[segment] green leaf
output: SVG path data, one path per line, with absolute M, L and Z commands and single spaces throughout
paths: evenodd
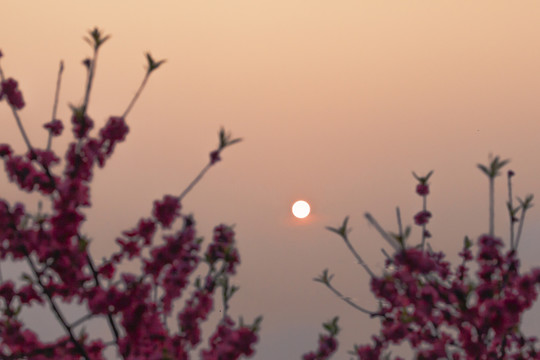
M 169 351 L 166 347 L 163 347 L 162 352 L 162 360 L 173 360 L 173 358 Z
M 89 32 L 90 37 L 85 37 L 84 40 L 97 51 L 100 46 L 106 41 L 110 38 L 110 35 L 103 36 L 102 32 L 97 27 L 90 31 Z
M 468 236 L 465 236 L 464 241 L 464 249 L 470 249 L 472 245 L 472 241 L 470 240 Z
M 349 219 L 349 216 L 346 216 L 340 228 L 336 228 L 328 227 L 327 225 L 326 229 L 335 233 L 341 236 L 342 237 L 346 237 L 347 232 L 348 234 L 348 229 L 347 227 Z
M 414 172 L 412 172 L 412 173 L 416 180 L 420 182 L 420 183 L 425 185 L 429 179 L 432 175 L 434 171 L 432 169 L 427 175 L 423 177 L 419 176 Z
M 340 329 L 337 323 L 338 323 L 339 317 L 335 316 L 330 322 L 324 323 L 323 324 L 323 328 L 327 330 L 330 334 L 332 336 L 334 336 L 338 334 Z
M 219 138 L 219 150 L 220 150 L 226 147 L 242 141 L 242 139 L 240 138 L 233 139 L 231 133 L 226 133 L 225 129 L 222 127 L 221 129 L 220 127 Z
M 31 276 L 26 273 L 23 273 L 21 277 L 22 280 L 25 281 L 30 282 L 28 283 L 33 284 L 33 280 Z
M 479 164 L 477 165 L 479 169 L 483 171 L 488 177 L 492 179 L 500 175 L 500 170 L 511 161 L 508 159 L 502 160 L 501 161 L 499 156 L 497 156 L 489 163 L 489 168 L 483 165 Z
M 484 165 L 480 164 L 479 164 L 476 166 L 488 176 L 490 176 L 490 172 Z
M 78 238 L 78 248 L 80 252 L 84 252 L 86 250 L 89 243 L 89 241 L 84 237 L 82 236 Z
M 532 207 L 533 206 L 532 201 L 534 197 L 534 195 L 530 194 L 524 199 L 526 200 L 523 200 L 518 197 L 518 201 L 522 207 L 524 211 Z
M 167 61 L 165 60 L 161 60 L 156 62 L 149 53 L 146 53 L 146 57 L 148 62 L 147 73 L 150 73 Z
M 324 269 L 322 274 L 318 277 L 313 279 L 314 281 L 324 283 L 322 284 L 328 285 L 332 279 L 333 277 L 333 275 L 328 275 L 328 269 Z
M 254 323 L 250 326 L 251 330 L 256 332 L 259 331 L 261 322 L 262 322 L 263 318 L 262 316 L 258 316 L 254 321 Z
M 404 239 L 407 239 L 409 236 L 411 231 L 411 227 L 409 226 L 407 226 L 404 233 Z

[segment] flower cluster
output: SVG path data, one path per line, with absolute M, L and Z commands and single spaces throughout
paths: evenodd
M 460 254 L 463 263 L 454 271 L 450 271 L 450 266 L 442 253 L 424 252 L 414 248 L 406 249 L 387 262 L 390 270 L 381 278 L 372 278 L 371 289 L 377 299 L 381 300 L 382 308 L 373 315 L 381 318 L 381 333 L 374 337 L 374 344 L 360 347 L 356 351 L 359 359 L 378 359 L 380 354 L 391 344 L 397 344 L 407 340 L 420 359 L 437 359 L 441 358 L 456 359 L 537 359 L 540 354 L 534 347 L 535 339 L 527 337 L 518 330 L 522 313 L 531 307 L 538 295 L 536 288 L 540 283 L 540 267 L 521 275 L 515 250 L 501 254 L 502 240 L 484 234 L 478 241 L 479 250 L 475 259 L 478 267 L 476 283 L 464 275 L 469 271 L 467 264 L 472 261 L 470 251 L 466 246 Z
M 337 316 L 333 320 L 322 325 L 327 330 L 328 334 L 323 334 L 319 335 L 318 348 L 315 352 L 310 352 L 303 355 L 303 360 L 324 360 L 330 358 L 335 352 L 337 350 L 338 344 L 336 337 L 339 331 L 339 328 L 337 324 L 338 320 Z
M 395 252 L 392 256 L 387 254 L 386 266 L 383 276 L 377 276 L 367 268 L 348 240 L 347 220 L 339 230 L 329 228 L 340 235 L 371 276 L 370 288 L 380 305 L 377 311 L 369 311 L 354 303 L 333 287 L 330 282 L 332 277 L 326 270 L 316 279 L 358 310 L 380 319 L 381 331 L 372 337 L 372 343 L 355 347 L 351 354 L 361 360 L 391 359 L 389 352 L 391 346 L 407 342 L 415 353 L 415 359 L 446 359 L 450 360 L 473 359 L 540 359 L 539 340 L 535 337 L 526 336 L 520 328 L 523 313 L 533 305 L 540 289 L 540 268 L 533 269 L 526 273 L 521 273 L 517 249 L 526 210 L 531 207 L 532 195 L 523 200 L 519 199 L 520 206 L 513 207 L 510 178 L 515 175 L 513 171 L 508 171 L 509 191 L 508 207 L 511 217 L 511 225 L 519 212 L 521 216 L 517 236 L 511 226 L 510 247 L 505 252 L 503 241 L 494 235 L 493 198 L 493 181 L 507 161 L 501 161 L 497 156 L 488 166 L 478 165 L 490 180 L 490 233 L 478 237 L 478 251 L 474 257 L 471 250 L 473 242 L 466 236 L 463 249 L 459 254 L 462 263 L 455 267 L 446 260 L 443 252 L 434 252 L 429 244 L 425 250 L 425 233 L 420 244 L 416 246 L 406 246 L 405 240 L 409 234 L 409 228 L 403 233 L 398 209 L 399 235 L 388 236 L 370 216 L 366 216 L 388 241 L 396 241 Z M 424 226 L 431 216 L 426 210 L 426 198 L 429 193 L 427 180 L 432 173 L 425 177 L 415 176 L 419 182 L 415 190 L 423 199 L 423 210 L 414 217 L 415 224 Z M 329 359 L 325 356 L 311 359 Z M 472 276 L 471 267 L 477 271 Z M 396 360 L 404 358 L 397 356 Z
M 69 144 L 61 171 L 57 171 L 61 159 L 50 149 L 50 139 L 63 133 L 63 122 L 55 118 L 43 126 L 49 133 L 49 143 L 46 149 L 39 149 L 30 144 L 17 111 L 25 105 L 15 79 L 5 79 L 0 68 L 1 82 L 0 100 L 4 97 L 13 111 L 28 149 L 25 155 L 17 155 L 9 145 L 0 144 L 0 153 L 9 179 L 25 192 L 36 192 L 51 200 L 50 212 L 31 213 L 20 202 L 12 205 L 0 198 L 0 260 L 26 261 L 29 269 L 23 276 L 25 283 L 19 286 L 11 280 L 0 280 L 0 359 L 30 358 L 35 359 L 104 359 L 103 351 L 112 345 L 116 348 L 118 357 L 124 359 L 189 359 L 191 352 L 201 343 L 200 326 L 213 310 L 215 293 L 219 288 L 223 292 L 224 306 L 223 317 L 210 340 L 208 349 L 200 352 L 205 359 L 235 359 L 253 354 L 260 318 L 252 325 L 237 325 L 227 315 L 228 301 L 237 288 L 229 285 L 229 276 L 235 273 L 235 267 L 240 262 L 233 229 L 224 225 L 216 226 L 214 239 L 202 257 L 200 253 L 202 240 L 197 234 L 193 217 L 181 213 L 181 200 L 215 162 L 215 150 L 211 154 L 209 163 L 180 196 L 167 195 L 154 203 L 151 215 L 141 218 L 133 228 L 124 232 L 115 240 L 120 249 L 96 265 L 90 253 L 90 240 L 80 232 L 86 217 L 84 209 L 91 206 L 91 182 L 96 165 L 103 168 L 119 142 L 124 141 L 129 130 L 125 119 L 152 71 L 164 62 L 155 62 L 149 54 L 146 75 L 140 88 L 122 116 L 111 116 L 94 137 L 91 130 L 97 125 L 87 113 L 90 92 L 99 47 L 109 38 L 95 28 L 87 39 L 94 49 L 94 56 L 88 63 L 87 91 L 82 106 L 72 107 L 71 122 L 74 140 Z M 54 342 L 42 343 L 35 332 L 25 327 L 19 318 L 21 311 L 36 303 L 49 305 L 66 333 Z M 203 260 L 210 268 L 202 285 L 200 277 L 195 281 L 193 290 L 177 316 L 177 332 L 169 328 L 173 304 L 186 294 L 192 275 Z M 96 317 L 105 317 L 114 340 L 106 343 L 100 339 L 93 339 L 79 326 Z M 78 320 L 70 323 L 65 317 L 59 302 L 83 304 L 89 312 Z M 142 266 L 139 274 L 118 271 L 124 260 L 138 260 Z M 221 130 L 217 153 L 240 139 L 232 139 Z M 182 229 L 168 233 L 178 218 L 183 221 Z M 154 241 L 158 233 L 163 241 Z
M 222 360 L 237 359 L 242 355 L 250 356 L 255 353 L 252 347 L 257 340 L 257 338 L 253 331 L 248 327 L 241 325 L 237 328 L 233 328 L 234 322 L 227 316 L 210 339 L 210 349 L 201 351 L 201 360 Z
M 0 90 L 0 101 L 5 96 L 10 105 L 19 110 L 23 108 L 25 104 L 21 91 L 18 88 L 18 82 L 11 78 L 6 79 L 8 80 L 2 80 Z

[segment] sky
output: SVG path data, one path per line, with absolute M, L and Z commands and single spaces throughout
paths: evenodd
M 536 1 L 324 1 L 320 0 L 234 1 L 40 1 L 1 1 L 0 46 L 4 73 L 18 80 L 27 105 L 20 114 L 33 144 L 44 146 L 47 136 L 41 125 L 50 119 L 59 60 L 65 63 L 58 117 L 67 124 L 70 114 L 68 105 L 82 102 L 85 71 L 80 61 L 92 54 L 82 36 L 96 26 L 113 37 L 101 49 L 89 112 L 99 128 L 109 116 L 122 114 L 144 74 L 144 52 L 168 61 L 155 72 L 127 120 L 131 130 L 126 142 L 117 147 L 113 159 L 93 176 L 92 205 L 82 230 L 93 239 L 90 250 L 97 260 L 116 249 L 114 238 L 151 212 L 152 201 L 166 194 L 179 195 L 209 159 L 207 154 L 217 146 L 217 132 L 222 126 L 244 141 L 226 150 L 219 162 L 183 201 L 183 212 L 195 215 L 198 231 L 208 241 L 216 224 L 234 224 L 242 262 L 233 281 L 241 287 L 231 301 L 231 315 L 251 321 L 260 314 L 264 316 L 255 360 L 299 359 L 302 353 L 315 349 L 322 322 L 340 316 L 340 350 L 333 358 L 344 359 L 355 344 L 365 344 L 378 329 L 378 323 L 339 300 L 314 279 L 326 268 L 335 274 L 334 285 L 361 305 L 375 310 L 377 304 L 369 290 L 369 279 L 342 241 L 324 227 L 340 225 L 345 216 L 350 216 L 351 242 L 375 272 L 382 275 L 385 243 L 363 217 L 368 210 L 387 230 L 396 232 L 395 208 L 400 207 L 404 224 L 413 224 L 412 218 L 421 208 L 421 198 L 414 193 L 416 183 L 411 171 L 422 175 L 433 169 L 428 207 L 432 213 L 430 245 L 455 262 L 465 235 L 475 238 L 488 231 L 487 179 L 475 166 L 487 162 L 489 154 L 511 159 L 508 169 L 515 171 L 514 193 L 522 198 L 529 193 L 540 195 L 540 108 L 537 103 L 540 92 L 540 3 Z M 540 210 L 533 206 L 526 219 L 520 250 L 523 271 L 539 264 Z M 10 143 L 18 152 L 26 149 L 6 104 L 0 104 L 0 143 Z M 496 234 L 508 240 L 505 181 L 501 177 L 496 185 Z M 25 316 L 46 339 L 62 331 L 45 307 Z M 3 175 L 0 179 L 0 196 L 12 202 L 21 201 L 37 209 L 37 198 L 20 192 Z M 540 309 L 538 305 L 525 314 L 522 327 L 530 335 L 540 334 Z M 305 220 L 294 219 L 289 208 L 298 198 L 310 202 L 313 212 Z M 67 131 L 52 147 L 63 154 L 71 134 Z M 20 267 L 2 264 L 2 273 L 16 277 Z M 419 242 L 420 228 L 413 226 L 411 243 Z

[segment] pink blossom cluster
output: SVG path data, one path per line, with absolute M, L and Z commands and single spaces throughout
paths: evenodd
M 402 230 L 398 208 L 399 234 L 387 234 L 370 216 L 366 216 L 380 231 L 381 235 L 394 246 L 395 252 L 391 257 L 388 253 L 384 274 L 378 277 L 367 266 L 348 240 L 347 218 L 340 229 L 328 228 L 342 237 L 358 260 L 371 276 L 370 288 L 379 304 L 378 311 L 369 311 L 352 302 L 331 285 L 332 276 L 325 270 L 322 276 L 314 280 L 324 284 L 344 301 L 373 318 L 380 318 L 380 332 L 372 337 L 372 343 L 356 347 L 352 353 L 359 360 L 405 359 L 399 356 L 391 357 L 390 351 L 394 346 L 407 343 L 414 352 L 415 359 L 424 360 L 480 360 L 503 359 L 515 360 L 540 359 L 539 338 L 525 335 L 520 328 L 524 312 L 532 307 L 537 298 L 540 287 L 540 267 L 521 274 L 517 250 L 525 213 L 531 206 L 532 194 L 524 200 L 518 198 L 519 206 L 513 207 L 510 179 L 515 175 L 513 171 L 508 171 L 509 207 L 511 230 L 509 249 L 505 250 L 503 241 L 494 235 L 493 181 L 507 161 L 496 157 L 489 166 L 477 166 L 488 176 L 490 183 L 490 233 L 480 236 L 477 242 L 478 250 L 475 257 L 472 252 L 472 242 L 466 236 L 463 249 L 459 254 L 462 262 L 454 268 L 442 252 L 435 252 L 425 243 L 426 235 L 425 227 L 432 215 L 426 210 L 426 198 L 429 193 L 428 180 L 432 172 L 422 178 L 413 173 L 419 182 L 415 191 L 423 198 L 423 210 L 414 216 L 415 223 L 423 228 L 422 243 L 417 246 L 408 246 L 406 241 L 411 229 Z M 513 226 L 517 213 L 521 213 L 519 230 L 516 237 Z M 329 359 L 327 355 L 318 357 L 312 354 L 304 359 Z
M 0 100 L 2 100 L 5 96 L 10 105 L 19 110 L 23 108 L 25 104 L 21 91 L 18 88 L 18 82 L 12 78 L 8 78 L 7 80 L 2 80 L 0 88 Z
M 338 347 L 338 342 L 335 336 L 339 333 L 339 328 L 337 324 L 338 318 L 336 317 L 331 321 L 322 325 L 327 330 L 328 334 L 319 334 L 318 349 L 315 351 L 309 352 L 303 355 L 303 360 L 323 360 L 328 359 L 334 354 Z
M 414 248 L 405 249 L 387 262 L 388 271 L 384 276 L 371 279 L 371 289 L 377 299 L 381 301 L 381 309 L 373 315 L 381 318 L 381 333 L 373 337 L 373 345 L 360 346 L 356 350 L 359 359 L 379 359 L 390 344 L 398 344 L 407 340 L 420 359 L 540 359 L 540 353 L 534 346 L 538 339 L 525 336 L 519 329 L 522 313 L 531 307 L 537 297 L 540 284 L 540 267 L 523 274 L 519 274 L 519 263 L 515 251 L 501 252 L 502 240 L 484 234 L 478 241 L 479 250 L 475 259 L 477 267 L 477 282 L 469 278 L 469 264 L 473 258 L 469 248 L 465 247 L 461 253 L 462 263 L 453 271 L 442 253 L 427 252 Z
M 51 200 L 50 213 L 31 214 L 21 202 L 13 205 L 0 198 L 0 260 L 27 261 L 30 272 L 23 275 L 26 284 L 18 285 L 11 280 L 0 279 L 0 359 L 104 359 L 103 351 L 110 346 L 116 347 L 118 356 L 123 359 L 190 359 L 190 354 L 202 342 L 200 326 L 214 308 L 214 294 L 220 289 L 227 301 L 237 288 L 229 286 L 228 277 L 233 274 L 240 259 L 235 243 L 235 233 L 231 227 L 220 225 L 215 228 L 213 240 L 201 257 L 201 238 L 197 236 L 193 217 L 181 213 L 181 199 L 191 187 L 179 196 L 168 195 L 154 202 L 151 215 L 140 219 L 132 229 L 125 231 L 116 239 L 119 249 L 99 264 L 95 264 L 90 252 L 91 243 L 80 231 L 86 217 L 84 209 L 91 206 L 91 182 L 96 165 L 103 168 L 118 144 L 124 141 L 129 130 L 125 117 L 133 102 L 123 116 L 111 116 L 94 137 L 91 132 L 96 123 L 87 115 L 88 95 L 85 104 L 73 108 L 71 122 L 74 139 L 69 145 L 63 163 L 63 169 L 59 172 L 60 159 L 50 148 L 40 149 L 32 146 L 21 129 L 29 151 L 19 156 L 8 144 L 0 144 L 0 152 L 9 180 L 26 192 L 36 192 Z M 258 319 L 253 325 L 236 324 L 225 312 L 209 342 L 209 348 L 200 352 L 203 359 L 235 359 L 253 354 L 252 346 L 257 342 Z M 34 304 L 48 304 L 66 333 L 54 342 L 42 343 L 37 333 L 26 327 L 20 320 L 20 312 Z M 20 123 L 18 112 L 24 105 L 17 83 L 13 79 L 4 80 L 2 71 L 0 99 L 5 98 Z M 108 322 L 114 341 L 107 343 L 78 329 L 85 321 L 103 316 Z M 86 306 L 88 313 L 75 322 L 67 322 L 58 300 L 65 303 L 75 303 Z M 90 33 L 90 41 L 94 48 L 94 59 L 89 62 L 88 92 L 91 87 L 92 74 L 99 46 L 107 39 L 96 29 Z M 198 277 L 191 294 L 186 295 L 191 277 L 202 261 L 210 267 L 202 285 Z M 210 160 L 203 173 L 216 162 L 222 149 L 236 141 L 221 131 L 219 148 L 211 153 Z M 184 306 L 176 315 L 177 331 L 170 330 L 168 321 L 174 306 L 184 295 L 187 299 Z M 118 271 L 124 260 L 140 260 L 141 274 Z M 45 127 L 51 137 L 60 136 L 64 124 L 54 117 Z M 163 62 L 156 62 L 148 55 L 149 66 L 141 90 L 149 74 Z M 180 230 L 169 232 L 178 218 L 184 222 Z M 163 241 L 154 241 L 159 232 Z

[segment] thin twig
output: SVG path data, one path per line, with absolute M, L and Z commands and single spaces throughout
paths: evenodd
M 212 165 L 209 162 L 192 181 L 184 190 L 178 197 L 179 201 L 181 201 L 202 178 L 208 170 Z
M 515 247 L 514 250 L 517 250 L 521 236 L 523 226 L 526 212 L 527 208 L 523 207 L 522 207 L 520 219 L 519 223 L 518 230 L 515 243 Z
M 388 254 L 384 248 L 381 248 L 381 251 L 383 254 L 387 259 L 388 260 L 392 260 L 392 259 L 389 254 Z
M 60 63 L 60 65 L 57 80 L 54 100 L 51 121 L 53 121 L 56 119 L 57 109 L 59 98 L 60 89 L 61 83 L 61 79 L 63 71 L 64 65 L 62 60 Z M 47 151 L 49 151 L 51 147 L 52 139 L 52 130 L 49 129 L 49 134 L 47 144 Z
M 348 297 L 346 297 L 329 283 L 325 283 L 326 286 L 336 295 L 341 299 L 354 308 L 366 314 L 373 316 L 375 313 L 368 310 L 360 306 L 355 303 Z
M 396 213 L 398 225 L 399 236 L 404 242 L 403 234 L 402 223 L 401 218 L 400 211 L 399 207 L 396 207 Z M 403 246 L 405 245 L 404 243 Z
M 400 249 L 399 243 L 398 245 L 395 239 L 394 239 L 386 232 L 383 229 L 373 217 L 370 213 L 365 213 L 365 216 L 368 221 L 373 225 L 383 238 L 385 240 L 395 249 L 393 250 L 399 251 Z
M 96 287 L 101 287 L 99 279 L 98 274 L 93 263 L 93 259 L 89 254 L 87 250 L 86 252 L 86 256 L 87 262 L 92 273 Z M 109 325 L 113 333 L 116 344 L 120 343 L 119 342 L 119 333 L 115 322 L 110 312 L 108 310 L 107 313 L 107 317 Z M 78 238 L 81 239 L 81 235 L 77 234 Z M 122 353 L 122 357 L 124 357 L 123 355 Z
M 125 119 L 131 110 L 137 100 L 142 92 L 146 84 L 149 77 L 150 73 L 151 72 L 147 71 L 143 80 L 135 94 L 122 116 Z
M 30 152 L 33 152 L 33 148 L 27 135 L 22 124 L 22 122 L 18 114 L 18 112 L 16 108 L 12 104 L 8 102 L 9 107 L 10 107 L 15 118 L 20 131 L 23 137 L 23 139 L 27 147 Z M 4 83 L 5 79 L 1 66 L 0 68 L 0 80 Z
M 494 235 L 494 177 L 490 177 L 489 180 L 489 234 L 492 238 Z
M 368 266 L 363 260 L 360 255 L 359 255 L 351 244 L 346 234 L 342 236 L 346 244 L 357 260 L 359 264 L 363 267 L 370 276 L 370 277 L 374 278 L 376 276 L 375 275 Z
M 514 211 L 512 199 L 513 199 L 512 194 L 511 176 L 509 174 L 507 184 L 508 182 L 508 193 L 509 201 L 508 199 L 510 218 L 510 248 L 513 249 L 514 247 Z
M 422 227 L 422 235 L 421 250 L 424 251 L 426 236 L 426 224 L 423 224 Z M 422 196 L 423 200 L 423 212 L 425 213 L 427 210 L 427 196 Z
M 29 254 L 26 254 L 26 258 L 29 265 L 41 288 L 46 296 L 53 311 L 60 322 L 65 331 L 67 332 L 70 339 L 79 353 L 84 359 L 89 360 L 89 356 L 83 346 L 76 340 L 72 330 L 72 327 L 68 324 L 60 310 L 53 299 L 50 293 L 43 283 L 31 258 Z
M 78 326 L 88 320 L 95 316 L 93 315 L 95 314 L 89 313 L 85 315 L 72 323 L 71 324 L 70 326 L 73 328 L 77 327 Z
M 98 53 L 98 48 L 94 48 L 94 55 L 92 60 L 91 61 L 90 66 L 88 72 L 88 76 L 86 89 L 83 104 L 83 112 L 82 116 L 83 118 L 85 114 L 86 115 L 89 102 L 92 85 L 95 72 L 95 68 L 97 63 Z

